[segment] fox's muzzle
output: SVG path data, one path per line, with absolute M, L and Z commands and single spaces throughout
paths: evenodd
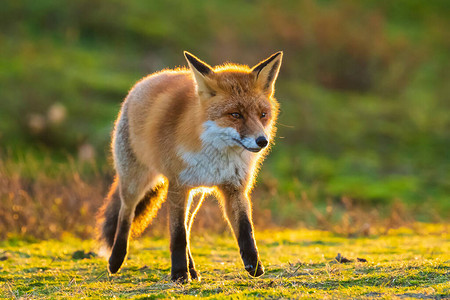
M 267 146 L 269 142 L 265 136 L 260 136 L 255 139 L 247 137 L 248 138 L 239 139 L 233 138 L 234 142 L 235 141 L 241 146 L 248 151 L 256 153 L 260 151 Z

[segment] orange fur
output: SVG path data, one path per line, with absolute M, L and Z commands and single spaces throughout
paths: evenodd
M 128 111 L 130 136 L 133 150 L 140 161 L 168 177 L 176 177 L 183 167 L 184 163 L 177 154 L 177 147 L 181 146 L 190 151 L 199 151 L 202 145 L 200 138 L 203 129 L 202 124 L 208 120 L 215 120 L 219 126 L 235 128 L 241 135 L 263 131 L 270 137 L 274 136 L 276 129 L 274 125 L 278 116 L 279 104 L 272 95 L 267 95 L 256 83 L 250 68 L 241 65 L 227 64 L 214 68 L 215 73 L 206 81 L 217 94 L 212 97 L 199 97 L 195 90 L 195 81 L 191 72 L 185 69 L 167 70 L 150 75 L 137 83 L 130 93 Z M 249 120 L 246 124 L 232 118 L 229 113 L 237 110 L 241 111 Z M 268 112 L 269 116 L 260 122 L 258 114 L 263 111 Z M 267 152 L 268 147 L 259 154 L 259 163 Z M 255 171 L 258 163 L 254 164 Z

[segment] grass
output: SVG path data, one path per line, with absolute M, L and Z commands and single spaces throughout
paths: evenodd
M 93 240 L 80 240 L 67 235 L 60 241 L 37 241 L 11 238 L 0 243 L 0 295 L 7 298 L 108 298 L 112 297 L 144 299 L 189 297 L 232 298 L 238 299 L 247 297 L 328 299 L 333 298 L 367 298 L 388 299 L 395 298 L 442 299 L 450 297 L 450 237 L 447 225 L 417 223 L 410 227 L 392 230 L 383 235 L 351 238 L 340 236 L 329 232 L 306 229 L 256 232 L 261 256 L 266 268 L 266 274 L 257 279 L 250 278 L 243 268 L 235 241 L 230 235 L 193 234 L 191 248 L 202 278 L 201 282 L 193 282 L 183 285 L 169 282 L 170 264 L 169 241 L 164 237 L 146 237 L 131 241 L 129 258 L 119 275 L 109 276 L 106 270 L 106 261 L 99 256 L 85 253 L 97 251 L 97 243 Z M 353 261 L 348 263 L 337 263 L 334 259 L 338 252 Z M 364 258 L 368 262 L 357 262 L 356 258 Z
M 163 298 L 184 296 L 294 298 L 449 298 L 449 234 L 445 225 L 425 225 L 414 221 L 442 223 L 450 221 L 450 158 L 448 154 L 450 121 L 449 48 L 450 2 L 446 0 L 350 1 L 209 1 L 205 2 L 159 1 L 74 1 L 67 5 L 51 0 L 33 1 L 5 1 L 0 12 L 0 89 L 4 100 L 0 101 L 0 285 L 0 298 L 110 297 Z M 111 277 L 106 273 L 106 261 L 98 256 L 81 259 L 72 258 L 75 251 L 98 252 L 96 242 L 90 239 L 95 231 L 95 213 L 101 204 L 113 177 L 109 151 L 110 133 L 121 102 L 132 85 L 143 76 L 164 68 L 185 65 L 182 50 L 188 50 L 212 64 L 230 61 L 252 65 L 276 51 L 283 50 L 285 54 L 276 94 L 282 108 L 276 145 L 262 168 L 253 196 L 255 222 L 260 250 L 267 272 L 261 279 L 250 279 L 244 272 L 233 237 L 204 234 L 204 228 L 216 232 L 226 231 L 226 224 L 217 221 L 221 213 L 216 203 L 205 203 L 196 220 L 202 234 L 194 234 L 192 250 L 203 280 L 185 285 L 169 283 L 170 264 L 167 238 L 144 238 L 132 241 L 130 257 L 121 273 Z M 167 230 L 164 204 L 152 232 L 158 234 Z M 274 226 L 313 227 L 328 231 L 287 230 L 261 232 Z M 365 258 L 368 262 L 334 263 L 337 252 L 350 259 Z M 392 230 L 405 225 L 410 229 Z
M 79 237 L 88 237 L 96 209 L 101 203 L 113 176 L 109 147 L 111 130 L 122 101 L 135 82 L 149 73 L 187 64 L 181 52 L 186 49 L 213 65 L 228 61 L 252 65 L 278 50 L 284 50 L 283 64 L 276 86 L 281 108 L 276 144 L 262 168 L 255 191 L 255 206 L 265 213 L 262 221 L 280 226 L 317 225 L 329 230 L 328 223 L 342 222 L 348 209 L 348 200 L 363 211 L 376 211 L 370 217 L 380 223 L 395 211 L 396 207 L 403 207 L 403 216 L 422 222 L 440 222 L 450 219 L 450 157 L 447 152 L 450 147 L 449 52 L 450 2 L 446 0 L 348 1 L 237 1 L 128 1 L 122 0 L 74 1 L 66 6 L 55 0 L 5 1 L 0 12 L 0 89 L 0 218 L 0 240 L 9 233 L 31 235 L 40 238 L 58 238 L 61 231 L 68 231 Z M 304 204 L 317 209 L 314 217 Z

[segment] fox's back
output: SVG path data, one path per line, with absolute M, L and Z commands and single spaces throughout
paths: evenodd
M 167 70 L 150 75 L 142 79 L 131 89 L 123 105 L 122 114 L 126 114 L 125 120 L 128 124 L 129 141 L 137 160 L 156 169 L 161 173 L 161 169 L 171 169 L 167 164 L 178 165 L 176 154 L 172 151 L 184 136 L 178 133 L 184 122 L 188 123 L 183 128 L 189 127 L 190 131 L 195 131 L 193 121 L 185 122 L 186 115 L 191 115 L 191 111 L 197 109 L 194 79 L 188 70 L 182 69 L 178 70 Z

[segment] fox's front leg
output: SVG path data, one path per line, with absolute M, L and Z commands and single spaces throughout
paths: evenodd
M 171 280 L 185 282 L 189 280 L 188 271 L 188 266 L 189 262 L 187 244 L 187 231 L 185 223 L 188 189 L 177 185 L 172 185 L 169 183 L 168 197 L 167 198 L 169 205 L 169 216 L 170 238 L 171 264 Z
M 228 184 L 219 187 L 223 195 L 226 214 L 237 240 L 240 250 L 241 257 L 243 261 L 245 268 L 250 275 L 254 277 L 257 277 L 264 274 L 264 269 L 261 263 L 253 234 L 253 228 L 251 216 L 251 206 L 250 201 L 245 192 L 245 188 L 241 186 L 237 186 Z

